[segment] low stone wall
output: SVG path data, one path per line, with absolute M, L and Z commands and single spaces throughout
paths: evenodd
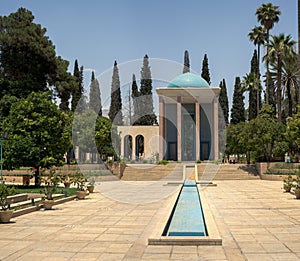
M 255 164 L 257 172 L 262 180 L 281 181 L 285 178 L 287 178 L 289 172 L 293 172 L 292 171 L 291 169 L 282 169 L 278 168 L 277 170 L 283 170 L 281 171 L 286 173 L 287 174 L 281 173 L 283 174 L 266 174 L 266 172 L 271 171 L 272 171 L 272 167 L 273 169 L 277 169 L 275 168 L 278 164 L 279 165 L 293 166 L 290 164 L 294 164 L 292 165 L 297 168 L 300 165 L 297 163 L 293 163 L 275 162 L 261 162 Z M 293 178 L 296 178 L 296 176 L 292 174 Z
M 105 164 L 108 169 L 115 175 L 119 178 L 121 179 L 124 173 L 126 166 L 126 164 L 124 163 L 107 163 Z
M 277 181 L 281 181 L 288 176 L 286 175 L 281 175 L 265 174 L 260 174 L 260 178 L 263 180 Z

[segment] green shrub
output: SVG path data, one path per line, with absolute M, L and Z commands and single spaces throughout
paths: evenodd
M 0 205 L 2 208 L 2 210 L 4 210 L 8 209 L 9 205 L 9 201 L 8 201 L 7 197 L 14 194 L 14 191 L 15 193 L 14 187 L 9 187 L 3 183 L 0 183 Z
M 168 160 L 161 160 L 159 163 L 159 164 L 166 165 L 168 164 Z

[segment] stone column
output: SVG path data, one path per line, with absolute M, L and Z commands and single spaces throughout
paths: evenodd
M 200 110 L 199 97 L 196 97 L 195 108 L 196 125 L 195 127 L 196 137 L 195 136 L 196 140 L 196 160 L 200 160 Z
M 120 154 L 121 158 L 124 158 L 125 153 L 124 149 L 125 145 L 125 141 L 124 137 L 126 136 L 122 136 L 120 133 L 120 140 L 121 138 L 120 145 L 121 148 L 120 149 Z
M 76 146 L 74 150 L 75 158 L 77 160 L 79 160 L 80 155 L 79 154 L 79 146 Z
M 165 157 L 165 104 L 163 98 L 164 97 L 159 96 L 159 160 L 163 160 Z
M 136 160 L 136 136 L 132 135 L 132 160 Z
M 178 96 L 177 99 L 177 160 L 180 161 L 182 160 L 181 154 L 182 156 L 181 149 L 181 105 L 181 96 Z
M 214 160 L 218 160 L 219 154 L 219 150 L 218 145 L 219 147 L 218 125 L 218 96 L 215 96 L 213 102 L 213 110 L 214 128 L 213 127 L 214 131 L 213 137 L 214 139 Z

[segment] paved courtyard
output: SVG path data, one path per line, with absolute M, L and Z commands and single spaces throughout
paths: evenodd
M 0 224 L 0 261 L 16 260 L 41 261 L 51 260 L 55 261 L 64 260 L 219 260 L 253 260 L 257 261 L 270 260 L 300 260 L 300 200 L 295 200 L 293 195 L 282 191 L 282 182 L 255 180 L 237 180 L 235 181 L 217 181 L 217 187 L 206 187 L 203 192 L 204 196 L 202 199 L 208 202 L 223 241 L 223 246 L 148 246 L 147 241 L 161 220 L 161 216 L 172 197 L 167 197 L 155 202 L 143 204 L 132 204 L 124 203 L 110 199 L 97 192 L 89 195 L 88 199 L 80 201 L 73 201 L 55 206 L 55 210 L 49 211 L 40 211 L 14 218 L 11 224 Z M 126 197 L 125 190 L 122 195 Z

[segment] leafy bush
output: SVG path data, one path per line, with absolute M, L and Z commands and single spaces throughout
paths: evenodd
M 166 165 L 168 164 L 168 160 L 161 160 L 159 163 L 159 164 Z
M 8 201 L 7 197 L 14 194 L 14 187 L 11 187 L 11 188 L 4 184 L 5 183 L 0 183 L 0 205 L 2 208 L 2 210 L 7 210 L 9 205 L 9 201 Z

